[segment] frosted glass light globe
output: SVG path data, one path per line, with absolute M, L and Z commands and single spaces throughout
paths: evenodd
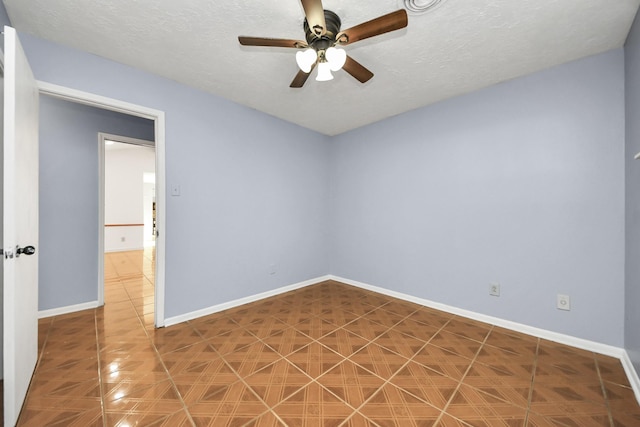
M 296 60 L 297 64 L 302 71 L 306 73 L 310 72 L 312 67 L 317 59 L 317 54 L 315 50 L 311 48 L 301 51 L 296 52 Z
M 320 62 L 318 65 L 318 71 L 317 76 L 315 80 L 318 81 L 328 81 L 333 79 L 330 66 L 328 62 Z
M 337 71 L 341 69 L 345 64 L 347 55 L 345 50 L 335 47 L 331 47 L 326 50 L 325 55 L 330 67 L 331 71 Z

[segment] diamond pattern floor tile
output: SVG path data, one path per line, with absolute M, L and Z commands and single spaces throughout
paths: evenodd
M 343 325 L 343 329 L 348 331 L 368 340 L 375 340 L 375 339 L 389 330 L 389 326 L 370 320 L 364 316 L 359 318 L 344 326 Z
M 160 329 L 153 328 L 153 249 L 109 254 L 105 257 L 105 307 L 38 320 L 38 345 L 40 357 L 18 426 L 100 426 L 104 425 L 294 427 L 326 426 L 365 427 L 412 426 L 520 426 L 539 427 L 640 426 L 640 407 L 619 360 L 494 326 L 330 280 Z
M 350 360 L 371 372 L 386 380 L 390 378 L 404 366 L 408 361 L 408 359 L 389 350 L 374 343 L 373 342 L 351 356 Z
M 167 353 L 203 341 L 202 336 L 187 323 L 180 324 L 165 328 L 156 329 L 150 332 L 150 338 L 159 353 Z
M 291 363 L 286 360 L 282 359 L 268 366 L 245 378 L 246 383 L 268 406 L 272 407 L 284 400 L 311 382 L 311 378 Z
M 384 380 L 349 360 L 346 360 L 325 373 L 317 381 L 336 396 L 353 407 L 357 408 L 372 395 L 384 384 Z
M 503 401 L 469 386 L 462 384 L 447 406 L 446 413 L 472 425 L 503 426 L 520 425 L 524 425 L 527 409 Z
M 294 326 L 295 329 L 299 331 L 313 339 L 318 339 L 327 334 L 335 331 L 338 327 L 332 323 L 319 317 L 314 316 L 306 319 L 299 323 Z
M 237 328 L 217 335 L 211 338 L 207 339 L 207 343 L 213 347 L 219 354 L 224 355 L 240 350 L 245 347 L 249 346 L 258 342 L 258 338 L 249 331 L 243 328 Z
M 533 388 L 531 404 L 532 408 L 536 406 L 561 405 L 573 405 L 584 404 L 585 406 L 592 405 L 598 405 L 605 406 L 605 400 L 601 386 L 599 383 L 582 384 L 578 383 L 575 384 L 560 382 L 553 384 L 543 384 L 535 383 Z
M 345 329 L 339 329 L 318 339 L 318 342 L 338 353 L 346 357 L 351 355 L 369 343 L 369 341 Z
M 241 379 L 225 361 L 219 358 L 216 358 L 209 362 L 202 362 L 185 370 L 176 371 L 172 376 L 173 381 L 184 402 L 188 404 L 201 400 L 205 394 L 215 393 L 215 390 L 236 382 Z
M 516 364 L 522 366 L 523 370 L 530 374 L 533 372 L 533 368 L 536 360 L 536 353 L 534 347 L 531 353 L 528 351 L 515 353 L 499 347 L 495 347 L 491 345 L 485 344 L 478 352 L 475 361 L 488 365 L 497 367 L 514 365 Z
M 197 426 L 242 426 L 250 422 L 268 411 L 267 406 L 246 386 L 241 382 L 237 382 L 222 389 L 216 390 L 216 393 L 211 393 L 204 395 L 202 399 L 196 403 L 187 406 L 188 410 Z
M 210 339 L 219 335 L 227 333 L 239 328 L 240 326 L 229 317 L 221 315 L 212 315 L 205 318 L 187 322 L 205 339 Z
M 361 316 L 366 314 L 372 312 L 378 308 L 366 303 L 361 300 L 357 299 L 352 299 L 340 305 L 340 308 L 344 310 L 354 314 L 358 316 Z
M 409 315 L 406 319 L 412 320 L 423 324 L 440 328 L 444 326 L 452 319 L 453 315 L 447 313 L 424 307 L 414 312 Z
M 342 309 L 337 306 L 337 308 L 330 309 L 323 313 L 317 316 L 319 317 L 337 326 L 337 327 L 341 327 L 351 322 L 361 316 L 356 314 Z
M 417 304 L 411 302 L 403 301 L 398 299 L 390 298 L 388 303 L 385 304 L 379 307 L 386 311 L 405 317 L 411 315 L 423 307 Z
M 320 385 L 315 383 L 311 383 L 272 409 L 274 413 L 288 425 L 293 426 L 338 426 L 351 415 L 353 411 L 347 404 L 343 402 Z
M 400 427 L 409 426 L 435 425 L 435 423 L 441 415 L 441 410 L 392 385 L 388 384 L 383 387 L 364 405 L 360 408 L 359 412 L 363 415 L 377 424 L 384 426 L 396 426 Z
M 152 384 L 147 384 L 139 382 L 122 382 L 106 388 L 103 400 L 104 409 L 108 412 L 114 411 L 119 412 L 135 411 L 140 412 L 150 412 L 167 415 L 179 411 L 183 406 L 178 393 L 171 381 L 166 380 L 161 382 Z
M 375 424 L 370 420 L 366 418 L 356 411 L 352 416 L 341 424 L 340 423 L 340 427 L 379 427 Z
M 609 383 L 612 383 L 629 387 L 631 386 L 623 368 L 620 360 L 610 357 L 602 355 L 596 355 L 596 358 L 600 374 L 603 380 Z
M 246 330 L 258 338 L 262 339 L 266 339 L 266 338 L 290 328 L 290 325 L 277 319 L 274 317 L 269 316 L 258 320 L 244 327 L 245 331 Z
M 17 426 L 22 427 L 39 427 L 43 426 L 62 427 L 104 427 L 102 411 L 98 405 L 95 409 L 84 411 L 75 411 L 68 408 L 37 409 L 30 407 L 26 407 L 22 412 Z
M 398 332 L 394 330 L 390 330 L 379 337 L 375 340 L 375 343 L 407 358 L 412 358 L 425 344 L 425 342 L 411 336 Z
M 537 351 L 538 340 L 534 337 L 497 327 L 494 327 L 484 343 L 507 351 L 511 353 L 520 354 L 524 356 L 535 355 Z
M 288 427 L 272 412 L 270 411 L 256 418 L 243 427 Z
M 429 342 L 429 344 L 435 345 L 456 354 L 469 358 L 473 358 L 481 347 L 482 344 L 474 340 L 442 330 L 435 335 Z
M 281 355 L 267 345 L 261 342 L 257 342 L 253 344 L 223 356 L 228 365 L 232 367 L 239 376 L 247 376 L 280 359 Z
M 412 360 L 429 368 L 457 380 L 462 379 L 472 363 L 472 359 L 464 357 L 434 345 L 428 344 L 415 354 Z
M 444 409 L 448 401 L 452 397 L 458 386 L 458 381 L 423 366 L 414 362 L 410 362 L 399 371 L 390 379 L 390 383 L 419 398 L 440 409 Z
M 293 364 L 312 378 L 317 378 L 345 359 L 344 357 L 317 342 L 314 342 L 289 355 L 287 359 Z
M 491 326 L 487 324 L 471 320 L 465 320 L 458 317 L 454 317 L 444 326 L 443 330 L 449 332 L 480 342 L 484 342 L 491 329 Z
M 188 414 L 185 410 L 181 410 L 172 414 L 163 414 L 139 412 L 134 411 L 122 413 L 116 412 L 108 412 L 106 415 L 107 425 L 118 426 L 132 426 L 141 425 L 159 427 L 186 427 L 192 425 L 190 416 Z
M 403 334 L 411 336 L 424 342 L 428 342 L 440 331 L 440 327 L 436 326 L 428 325 L 415 321 L 409 318 L 406 318 L 397 324 L 393 329 L 394 331 L 399 332 Z
M 282 356 L 286 356 L 304 347 L 312 342 L 311 338 L 305 335 L 294 328 L 290 328 L 274 333 L 261 341 L 266 344 Z
M 522 373 L 516 369 L 510 370 L 507 368 L 499 369 L 476 362 L 471 367 L 464 378 L 463 383 L 502 400 L 523 407 L 527 409 L 532 389 L 532 376 L 531 372 L 526 372 Z

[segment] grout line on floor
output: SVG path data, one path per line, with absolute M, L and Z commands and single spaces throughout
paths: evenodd
M 98 318 L 97 320 L 98 313 L 96 309 L 93 316 L 94 322 L 94 327 L 96 340 L 97 362 L 98 376 L 98 380 L 100 392 L 100 401 L 102 416 L 103 423 L 103 427 L 107 427 L 107 421 L 105 404 L 104 400 L 105 396 L 105 392 L 104 385 L 102 377 L 101 360 L 101 352 L 99 335 L 98 324 Z
M 610 425 L 612 427 L 616 427 L 614 422 L 610 404 L 607 391 L 602 376 L 599 363 L 595 354 L 593 356 L 600 383 L 601 388 L 607 409 Z

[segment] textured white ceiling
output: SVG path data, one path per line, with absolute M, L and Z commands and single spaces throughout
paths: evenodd
M 20 31 L 95 54 L 170 78 L 328 135 L 335 135 L 413 109 L 565 62 L 623 46 L 639 4 L 640 0 L 445 0 L 429 12 L 419 15 L 410 14 L 408 28 L 349 45 L 345 48 L 350 56 L 374 72 L 375 77 L 363 85 L 343 71 L 336 72 L 334 81 L 316 82 L 313 74 L 302 89 L 290 89 L 289 84 L 297 72 L 294 49 L 243 47 L 237 42 L 237 35 L 304 39 L 302 24 L 305 15 L 298 0 L 217 2 L 209 0 L 3 0 L 12 24 Z M 324 8 L 338 13 L 345 29 L 403 7 L 403 0 L 323 0 Z M 414 0 L 419 5 L 430 1 Z

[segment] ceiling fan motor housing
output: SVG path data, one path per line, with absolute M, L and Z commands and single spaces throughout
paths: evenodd
M 339 33 L 341 25 L 341 21 L 337 14 L 329 10 L 324 10 L 324 14 L 326 27 L 326 31 L 324 35 L 317 35 L 309 26 L 306 18 L 303 25 L 307 43 L 317 51 L 325 50 L 334 45 L 336 40 L 336 35 Z

